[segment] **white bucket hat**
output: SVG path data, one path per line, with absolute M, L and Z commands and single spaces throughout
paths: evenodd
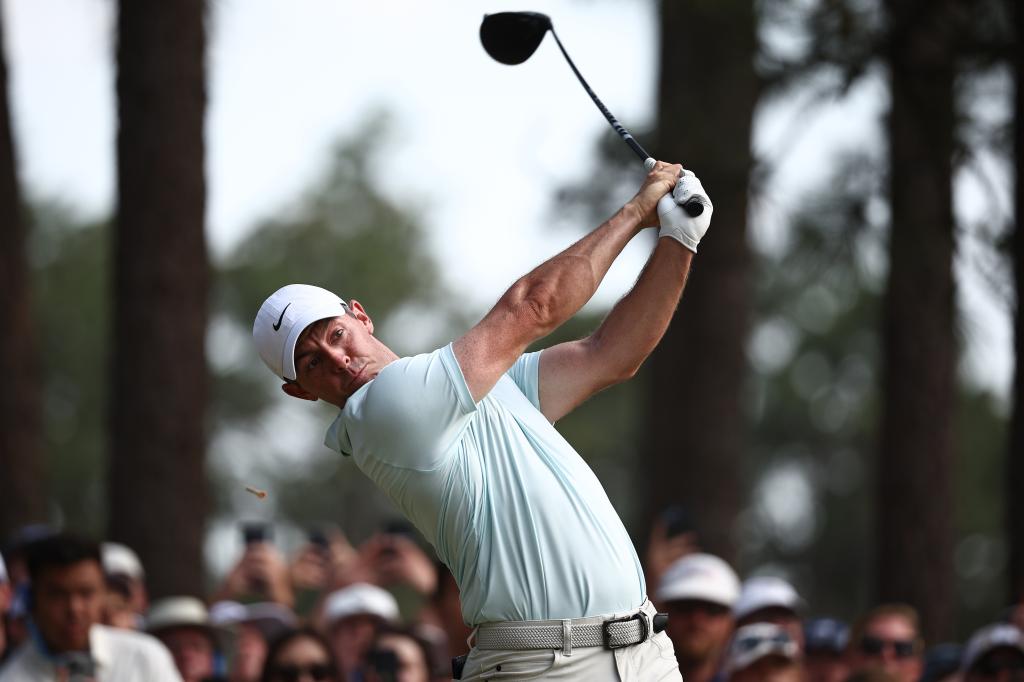
M 344 315 L 347 310 L 347 303 L 336 295 L 320 287 L 302 284 L 290 284 L 279 289 L 264 301 L 254 321 L 253 336 L 261 359 L 276 376 L 289 380 L 297 379 L 294 358 L 294 352 L 298 338 L 306 327 L 319 320 Z

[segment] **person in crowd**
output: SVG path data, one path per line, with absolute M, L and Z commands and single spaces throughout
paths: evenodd
M 973 634 L 966 645 L 961 666 L 964 682 L 1024 682 L 1024 631 L 1010 623 L 996 623 L 982 628 Z
M 873 608 L 854 625 L 848 648 L 851 671 L 856 672 L 868 669 L 879 669 L 889 674 L 899 682 L 917 682 L 923 670 L 923 657 L 924 643 L 920 632 L 919 617 L 915 609 L 905 604 L 885 604 Z
M 129 630 L 139 630 L 144 629 L 144 618 L 135 612 L 131 605 L 132 596 L 130 587 L 121 576 L 114 577 L 106 576 L 106 597 L 104 605 L 102 622 L 106 625 L 117 628 Z
M 799 646 L 793 639 L 788 628 L 777 624 L 763 622 L 745 625 L 737 629 L 730 643 L 723 667 L 725 679 L 731 682 L 802 682 L 806 680 L 801 664 L 801 656 Z
M 5 565 L 2 555 L 0 557 L 0 662 L 4 659 L 7 648 L 6 627 L 6 622 L 11 603 L 12 592 Z
M 422 623 L 437 626 L 444 634 L 448 658 L 463 655 L 469 652 L 468 640 L 473 630 L 464 622 L 458 587 L 450 570 L 442 562 L 437 562 L 435 566 L 437 578 L 436 587 L 428 603 L 419 614 L 419 619 Z
M 259 682 L 332 682 L 343 679 L 340 674 L 339 667 L 326 638 L 318 630 L 308 627 L 286 631 L 270 643 L 265 663 Z
M 165 598 L 153 603 L 147 615 L 146 622 L 147 631 L 159 639 L 171 653 L 176 666 L 184 682 L 210 682 L 224 679 L 225 658 L 229 647 L 227 632 L 213 626 L 210 622 L 206 607 L 201 600 L 190 596 L 175 596 Z
M 678 560 L 664 571 L 656 592 L 659 607 L 668 613 L 667 633 L 673 644 L 680 671 L 685 682 L 708 682 L 714 678 L 734 627 L 731 610 L 739 595 L 740 583 L 736 573 L 723 559 L 706 553 L 691 553 Z
M 793 586 L 786 580 L 773 576 L 759 576 L 747 579 L 743 584 L 740 594 L 733 608 L 733 616 L 738 627 L 754 623 L 772 623 L 785 627 L 798 647 L 803 652 L 804 636 L 800 613 L 805 606 L 804 601 Z
M 210 622 L 213 626 L 232 630 L 234 646 L 227 674 L 229 682 L 256 682 L 262 673 L 269 643 L 298 626 L 298 620 L 293 612 L 285 606 L 272 602 L 246 604 L 230 601 L 221 601 L 210 606 Z
M 399 609 L 394 597 L 387 591 L 377 586 L 366 583 L 356 583 L 330 594 L 324 602 L 322 620 L 333 652 L 340 666 L 343 680 L 357 680 L 366 663 L 366 656 L 381 625 L 398 623 Z
M 26 548 L 33 542 L 55 534 L 57 530 L 46 524 L 29 524 L 16 529 L 5 541 L 2 549 L 6 566 L 7 582 L 10 591 L 8 608 L 0 625 L 3 629 L 6 642 L 6 651 L 0 658 L 0 662 L 29 638 L 28 616 L 29 577 L 26 558 Z
M 961 682 L 960 668 L 963 657 L 963 647 L 957 643 L 948 642 L 929 647 L 924 656 L 924 663 L 922 675 L 919 682 Z
M 431 682 L 433 669 L 436 667 L 431 659 L 432 653 L 428 643 L 424 641 L 411 629 L 392 626 L 381 626 L 367 654 L 365 682 Z
M 659 584 L 664 573 L 669 567 L 685 555 L 700 551 L 699 537 L 692 516 L 686 508 L 680 505 L 671 505 L 660 513 L 651 527 L 644 564 L 644 571 L 647 585 L 655 586 Z
M 149 607 L 149 603 L 143 566 L 136 553 L 126 545 L 112 542 L 103 542 L 101 546 L 101 558 L 109 590 L 107 614 L 105 622 L 113 626 L 129 629 L 141 629 L 143 622 L 143 615 Z
M 214 593 L 209 601 L 213 602 L 230 600 L 242 602 L 275 602 L 294 609 L 295 599 L 288 565 L 281 553 L 270 540 L 269 527 L 262 524 L 246 524 L 243 528 L 245 539 L 245 546 L 242 556 L 229 572 L 221 585 Z
M 804 621 L 804 665 L 808 682 L 844 682 L 849 674 L 845 653 L 849 632 L 848 626 L 841 621 L 833 618 L 814 618 Z
M 56 534 L 33 542 L 26 549 L 26 565 L 31 584 L 29 609 L 32 637 L 20 645 L 0 669 L 0 682 L 47 682 L 79 678 L 107 682 L 180 682 L 180 677 L 166 648 L 149 635 L 111 628 L 101 624 L 105 593 L 105 582 L 98 545 L 67 534 Z

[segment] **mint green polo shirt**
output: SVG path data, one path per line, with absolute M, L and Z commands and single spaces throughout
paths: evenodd
M 460 590 L 464 621 L 472 626 L 484 622 L 574 618 L 622 612 L 640 607 L 647 594 L 640 562 L 626 530 L 593 471 L 539 410 L 539 353 L 524 354 L 483 399 L 475 404 L 450 344 L 431 353 L 398 359 L 352 395 L 326 435 L 326 446 L 352 456 L 359 469 L 381 488 L 428 540 L 453 573 Z

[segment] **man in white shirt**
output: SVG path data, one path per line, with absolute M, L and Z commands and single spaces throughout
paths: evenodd
M 311 285 L 289 285 L 275 292 L 261 307 L 252 330 L 261 357 L 292 397 L 329 402 L 342 410 L 327 434 L 326 445 L 353 458 L 358 467 L 393 500 L 437 551 L 460 585 L 464 621 L 478 630 L 461 680 L 506 678 L 514 672 L 534 679 L 641 680 L 680 679 L 671 643 L 647 598 L 643 571 L 626 530 L 593 471 L 552 425 L 595 393 L 632 376 L 661 339 L 676 308 L 698 242 L 709 227 L 712 207 L 698 179 L 680 166 L 658 162 L 631 201 L 595 230 L 518 280 L 479 323 L 456 341 L 426 354 L 401 359 L 374 335 L 373 323 L 363 306 Z M 528 354 L 526 348 L 564 323 L 589 300 L 624 246 L 647 227 L 660 225 L 659 238 L 636 284 L 589 337 Z
M 30 621 L 31 637 L 18 648 L 0 670 L 0 682 L 132 682 L 142 680 L 149 682 L 181 682 L 168 651 L 150 635 L 111 628 L 100 624 L 105 600 L 105 580 L 98 546 L 69 535 L 59 534 L 35 542 L 27 548 L 27 562 L 31 585 Z

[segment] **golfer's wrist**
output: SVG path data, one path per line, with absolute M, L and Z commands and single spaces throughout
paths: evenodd
M 644 218 L 646 214 L 636 200 L 629 200 L 620 210 L 635 234 L 647 227 L 651 227 L 654 225 L 644 225 Z

